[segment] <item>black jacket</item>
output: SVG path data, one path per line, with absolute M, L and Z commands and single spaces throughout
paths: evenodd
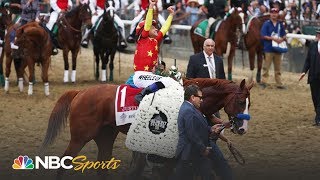
M 312 82 L 314 80 L 320 80 L 320 55 L 318 51 L 318 41 L 317 41 L 310 44 L 307 56 L 305 62 L 302 72 L 307 73 L 309 70 L 308 77 L 308 83 Z
M 203 52 L 201 52 L 194 55 L 190 56 L 189 62 L 188 64 L 186 77 L 189 78 L 210 78 L 208 67 L 206 63 L 206 60 Z M 224 69 L 223 61 L 220 56 L 214 55 L 215 66 L 216 78 L 219 79 L 226 79 Z

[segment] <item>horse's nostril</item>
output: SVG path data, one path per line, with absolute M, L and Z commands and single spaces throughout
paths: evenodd
M 245 129 L 243 128 L 239 128 L 238 132 L 241 136 L 242 135 L 245 133 Z

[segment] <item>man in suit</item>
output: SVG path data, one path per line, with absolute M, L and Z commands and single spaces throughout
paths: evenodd
M 214 133 L 219 134 L 221 124 L 213 126 L 208 126 L 207 122 L 203 115 L 199 110 L 200 105 L 202 101 L 202 93 L 197 85 L 190 85 L 185 88 L 184 98 L 185 100 L 181 106 L 178 117 L 178 128 L 179 136 L 176 154 L 178 161 L 176 169 L 177 177 L 176 179 L 183 180 L 193 179 L 193 170 L 196 170 L 196 174 L 200 176 L 203 180 L 210 179 L 214 179 L 210 173 L 211 168 L 210 163 L 208 156 L 210 153 L 210 148 L 208 148 L 209 143 L 209 135 Z
M 316 114 L 315 118 L 315 122 L 314 126 L 320 126 L 320 29 L 316 31 L 316 35 L 317 41 L 310 44 L 308 52 L 302 72 L 300 76 L 299 81 L 303 78 L 308 71 L 309 71 L 308 76 L 308 84 L 310 84 L 311 93 L 314 106 Z
M 225 76 L 224 67 L 222 58 L 212 53 L 215 51 L 215 42 L 211 39 L 206 39 L 204 42 L 203 48 L 203 52 L 198 53 L 191 56 L 190 57 L 189 62 L 187 68 L 187 72 L 186 77 L 189 78 L 209 78 L 226 79 Z
M 215 42 L 211 39 L 205 39 L 203 47 L 204 51 L 191 56 L 188 64 L 186 78 L 210 78 L 225 79 L 225 75 L 223 61 L 220 57 L 212 53 L 215 51 Z M 213 137 L 215 138 L 210 138 L 210 145 L 213 153 L 208 157 L 212 160 L 213 168 L 217 175 L 221 177 L 222 180 L 233 180 L 232 174 L 232 170 L 227 161 L 224 157 L 222 152 L 216 143 L 218 137 Z M 221 113 L 217 112 L 210 117 L 207 117 L 209 124 L 220 124 L 224 122 L 220 118 L 220 114 Z M 231 143 L 224 135 L 220 139 L 226 140 L 226 142 Z

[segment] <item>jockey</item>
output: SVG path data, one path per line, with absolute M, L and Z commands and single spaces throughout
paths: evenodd
M 106 0 L 90 0 L 90 8 L 92 12 L 92 18 L 91 20 L 94 27 L 96 23 L 103 13 L 104 13 L 105 5 Z M 125 30 L 123 21 L 121 20 L 117 14 L 114 14 L 114 20 L 120 29 L 120 48 L 124 49 L 125 48 L 127 47 L 127 44 L 125 40 Z M 81 45 L 84 47 L 87 47 L 88 45 L 88 36 L 91 30 L 92 29 L 86 29 Z M 114 6 L 116 10 L 120 10 L 120 4 L 119 0 L 114 0 L 115 5 Z
M 50 0 L 50 4 L 52 11 L 50 15 L 50 18 L 46 26 L 51 32 L 53 28 L 53 27 L 57 20 L 60 12 L 65 12 L 70 9 L 73 5 L 71 0 Z
M 65 12 L 70 9 L 73 5 L 71 0 L 50 0 L 50 4 L 52 11 L 50 15 L 50 17 L 48 23 L 47 22 L 46 26 L 51 33 L 50 35 L 53 40 L 54 38 L 54 34 L 52 33 L 54 24 L 55 24 L 58 18 L 60 12 Z M 53 43 L 53 50 L 52 54 L 54 55 L 58 53 L 58 51 L 55 46 L 57 46 L 57 44 L 55 43 Z
M 227 0 L 205 0 L 204 6 L 202 6 L 202 10 L 207 14 L 208 21 L 208 25 L 206 31 L 206 37 L 209 37 L 210 33 L 210 29 L 212 24 L 214 23 L 217 18 L 219 18 L 223 19 L 228 8 L 227 3 L 228 3 Z
M 39 0 L 21 0 L 21 8 L 22 10 L 20 22 L 17 22 L 17 26 L 19 27 L 27 23 L 32 21 L 36 21 L 39 22 L 40 9 L 39 6 Z M 10 34 L 10 43 L 11 49 L 17 49 L 20 48 L 16 45 L 14 43 L 16 32 L 17 27 L 15 28 L 13 28 Z
M 134 31 L 138 23 L 143 17 L 148 7 L 148 0 L 135 0 L 134 9 L 135 9 L 137 13 L 136 17 L 132 20 L 132 22 L 130 30 L 130 34 L 127 39 L 127 40 L 129 43 L 133 43 L 135 42 L 134 35 Z M 160 13 L 158 13 L 158 19 L 162 27 L 164 25 L 165 21 L 163 17 L 162 17 Z M 162 0 L 157 0 L 157 7 L 158 11 L 162 11 Z M 166 36 L 164 40 L 165 43 L 170 44 L 172 40 L 171 40 L 169 36 Z
M 136 94 L 135 100 L 139 103 L 145 95 L 155 92 L 160 89 L 170 86 L 173 80 L 172 78 L 159 76 L 152 73 L 152 71 L 157 63 L 158 57 L 158 46 L 164 35 L 170 28 L 174 13 L 173 6 L 167 8 L 170 14 L 164 24 L 160 30 L 156 29 L 155 21 L 153 19 L 153 9 L 156 4 L 156 0 L 149 0 L 149 8 L 147 13 L 146 20 L 139 23 L 136 29 L 137 41 L 137 47 L 135 52 L 134 61 L 134 70 L 133 81 L 134 85 L 140 88 L 145 88 L 137 96 Z

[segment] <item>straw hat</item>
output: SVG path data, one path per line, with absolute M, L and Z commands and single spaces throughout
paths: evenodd
M 189 7 L 190 3 L 194 2 L 196 5 L 197 6 L 199 6 L 199 4 L 198 0 L 188 0 L 187 4 Z

